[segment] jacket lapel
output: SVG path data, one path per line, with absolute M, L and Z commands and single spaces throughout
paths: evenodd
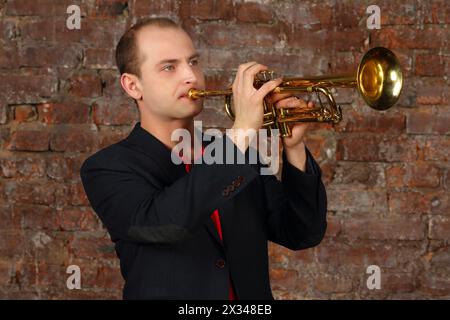
M 137 122 L 129 135 L 123 143 L 128 147 L 145 154 L 154 160 L 163 174 L 165 178 L 164 182 L 168 185 L 172 184 L 186 173 L 184 164 L 174 164 L 171 158 L 171 150 L 168 148 L 159 140 L 149 132 L 144 129 L 140 126 L 140 122 Z M 217 230 L 210 216 L 206 221 L 205 226 L 207 230 L 216 241 L 221 245 L 223 245 Z M 224 215 L 223 209 L 219 209 L 220 219 L 223 233 L 230 219 L 225 217 L 230 215 L 231 211 Z M 210 142 L 203 142 L 203 146 L 207 146 Z

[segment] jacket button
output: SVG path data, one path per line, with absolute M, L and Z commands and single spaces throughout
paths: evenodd
M 216 267 L 221 269 L 225 267 L 225 261 L 222 259 L 217 259 L 216 262 Z

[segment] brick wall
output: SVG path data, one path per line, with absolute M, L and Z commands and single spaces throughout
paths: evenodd
M 450 71 L 450 3 L 444 0 L 362 1 L 284 1 L 194 0 L 190 1 L 96 0 L 0 0 L 0 298 L 100 299 L 121 297 L 122 280 L 113 248 L 105 230 L 89 206 L 79 179 L 80 164 L 89 154 L 126 136 L 138 117 L 135 106 L 122 94 L 113 58 L 114 47 L 124 30 L 139 17 L 165 15 L 179 20 L 192 35 L 202 57 L 210 88 L 225 87 L 233 78 L 233 70 L 240 63 L 250 60 L 261 61 L 282 74 L 299 76 L 353 71 L 363 53 L 370 47 L 381 45 L 392 49 L 399 57 L 406 77 L 401 99 L 395 107 L 385 112 L 376 112 L 365 106 L 354 90 L 337 90 L 336 99 L 343 103 L 344 119 L 338 126 L 314 125 L 308 136 L 308 145 L 322 166 L 329 197 L 329 226 L 325 240 L 316 248 L 295 252 L 270 244 L 272 288 L 277 299 L 404 298 L 450 298 L 450 163 L 450 95 L 448 75 Z M 206 127 L 224 128 L 231 125 L 219 100 L 209 100 L 200 118 Z M 67 6 L 78 4 L 82 12 L 81 30 L 66 29 Z M 381 30 L 367 30 L 366 7 L 376 3 L 381 9 Z M 66 268 L 74 264 L 82 268 L 81 290 L 68 290 Z M 377 264 L 381 269 L 381 290 L 368 290 L 366 267 Z

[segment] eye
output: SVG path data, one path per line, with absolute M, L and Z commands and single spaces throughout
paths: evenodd
M 167 65 L 165 66 L 164 66 L 162 70 L 165 71 L 172 71 L 176 68 L 172 65 Z
M 190 61 L 190 65 L 194 66 L 198 65 L 198 59 L 193 59 Z

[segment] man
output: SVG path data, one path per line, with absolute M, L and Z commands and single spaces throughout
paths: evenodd
M 269 240 L 296 251 L 317 245 L 323 237 L 326 229 L 326 193 L 321 180 L 320 169 L 303 143 L 306 125 L 295 125 L 292 137 L 284 139 L 282 183 L 272 175 L 260 175 L 258 169 L 261 164 L 210 164 L 176 165 L 171 159 L 171 151 L 177 142 L 170 139 L 173 130 L 186 129 L 194 136 L 193 118 L 202 111 L 202 102 L 189 99 L 186 94 L 190 88 L 205 88 L 204 77 L 199 64 L 199 57 L 187 33 L 170 20 L 162 18 L 154 18 L 138 23 L 123 35 L 116 49 L 116 58 L 121 77 L 121 85 L 128 95 L 135 99 L 140 113 L 140 120 L 127 138 L 98 152 L 86 160 L 81 169 L 81 178 L 90 203 L 106 227 L 115 245 L 125 283 L 123 299 L 273 299 L 269 279 L 267 244 Z M 263 99 L 280 83 L 279 79 L 268 82 L 257 90 L 253 86 L 254 75 L 267 68 L 254 62 L 240 65 L 233 86 L 233 95 L 236 118 L 233 129 L 259 129 L 262 125 Z M 283 95 L 274 95 L 270 98 L 279 107 L 306 106 L 305 101 Z M 235 153 L 248 153 L 248 143 L 238 145 L 239 134 L 230 134 L 215 138 L 230 142 Z

